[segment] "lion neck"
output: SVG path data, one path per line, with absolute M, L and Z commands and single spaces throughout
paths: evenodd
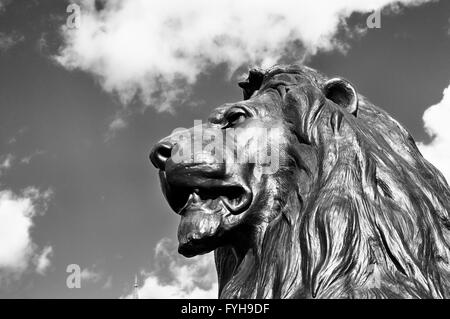
M 219 290 L 220 298 L 288 298 L 297 294 L 301 284 L 301 268 L 299 234 L 299 224 L 298 217 L 302 204 L 301 198 L 297 192 L 292 192 L 285 203 L 280 203 L 279 214 L 270 222 L 259 225 L 258 230 L 248 246 L 244 247 L 236 245 L 219 248 L 215 253 L 219 282 Z
M 316 150 L 308 145 L 293 142 L 289 151 L 296 164 L 295 168 L 286 166 L 270 181 L 260 187 L 266 189 L 276 186 L 270 193 L 276 194 L 269 205 L 266 197 L 257 199 L 261 204 L 256 216 L 270 216 L 267 221 L 260 222 L 250 231 L 246 230 L 244 234 L 252 234 L 250 238 L 237 238 L 236 244 L 217 249 L 215 253 L 217 270 L 219 282 L 219 292 L 220 298 L 291 298 L 304 295 L 300 237 L 302 220 L 307 200 L 311 195 L 312 186 L 317 179 L 318 170 Z M 251 243 L 243 248 L 242 243 Z

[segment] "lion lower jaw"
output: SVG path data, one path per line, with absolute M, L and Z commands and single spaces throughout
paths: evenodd
M 190 199 L 183 209 L 180 214 L 181 218 L 178 230 L 179 252 L 186 257 L 192 257 L 196 255 L 207 253 L 220 246 L 222 241 L 221 237 L 227 230 L 239 223 L 240 216 L 234 214 L 230 211 L 222 198 L 202 200 L 198 195 L 192 195 Z

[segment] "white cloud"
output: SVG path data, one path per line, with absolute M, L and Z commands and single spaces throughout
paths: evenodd
M 163 238 L 155 247 L 155 264 L 153 268 L 150 272 L 142 272 L 145 277 L 143 285 L 138 289 L 139 298 L 146 299 L 162 299 L 185 298 L 193 299 L 212 298 L 217 298 L 218 292 L 217 277 L 214 262 L 213 255 L 209 254 L 188 259 L 179 255 L 176 250 L 176 244 L 171 240 L 167 238 Z M 126 297 L 131 298 L 132 294 Z
M 110 127 L 108 127 L 112 130 L 120 130 L 126 128 L 127 125 L 125 121 L 121 118 L 116 118 L 110 123 Z
M 20 194 L 16 194 L 10 190 L 0 190 L 0 281 L 6 278 L 7 275 L 12 274 L 18 276 L 26 270 L 31 265 L 33 260 L 41 260 L 41 262 L 37 269 L 43 271 L 47 263 L 46 259 L 50 257 L 50 252 L 44 251 L 44 255 L 42 260 L 37 256 L 37 246 L 33 241 L 30 233 L 33 226 L 35 217 L 44 213 L 47 209 L 47 205 L 52 195 L 50 190 L 42 192 L 32 187 L 24 189 Z
M 15 136 L 10 137 L 7 143 L 10 144 L 14 144 L 19 141 L 19 137 L 21 137 L 27 132 L 28 128 L 27 127 L 24 127 L 20 128 Z
M 53 256 L 53 249 L 51 246 L 47 246 L 42 250 L 41 254 L 36 256 L 36 272 L 44 276 L 51 264 L 50 258 Z
M 24 157 L 19 161 L 23 164 L 27 165 L 31 163 L 31 160 L 37 156 L 44 155 L 45 153 L 45 151 L 41 150 L 36 150 L 36 151 L 27 156 Z
M 278 61 L 295 41 L 302 41 L 306 54 L 313 54 L 319 50 L 329 50 L 343 47 L 334 37 L 340 24 L 345 23 L 344 19 L 354 12 L 370 12 L 393 3 L 402 3 L 408 5 L 417 5 L 428 0 L 364 0 L 337 1 L 333 0 L 280 0 L 276 1 L 240 0 L 172 0 L 160 1 L 138 0 L 129 1 L 119 0 L 105 1 L 105 9 L 96 11 L 94 0 L 79 0 L 81 7 L 81 26 L 76 29 L 63 28 L 65 43 L 55 60 L 69 69 L 78 69 L 94 74 L 106 91 L 116 93 L 125 105 L 136 97 L 160 111 L 172 110 L 173 101 L 188 99 L 190 88 L 200 74 L 207 71 L 211 65 L 226 63 L 231 72 L 243 65 L 256 64 L 267 66 Z M 123 124 L 115 119 L 111 128 L 123 128 Z M 298 60 L 304 57 L 299 53 Z
M 423 143 L 418 143 L 419 147 L 425 158 L 426 158 L 440 170 L 444 175 L 448 182 L 450 182 L 450 127 L 448 124 L 448 119 L 450 119 L 450 84 L 444 91 L 442 100 L 438 103 L 428 108 L 424 113 L 423 118 L 426 131 L 432 138 L 431 142 L 427 144 Z
M 107 276 L 103 270 L 99 268 L 95 263 L 94 265 L 82 269 L 80 275 L 81 280 L 82 284 L 100 284 L 101 281 L 102 283 L 101 288 L 104 289 L 110 289 L 112 286 L 112 281 L 113 279 L 111 275 Z
M 14 157 L 12 154 L 6 154 L 8 155 L 0 156 L 0 177 L 6 171 L 11 168 Z
M 18 270 L 23 270 L 27 265 L 30 253 L 32 252 L 32 247 L 30 235 L 30 229 L 32 225 L 33 205 L 30 199 L 25 197 L 18 197 L 9 191 L 1 191 L 0 196 L 0 268 L 14 268 Z
M 103 289 L 110 289 L 112 287 L 112 283 L 113 279 L 112 276 L 108 276 L 108 277 L 102 288 Z
M 10 49 L 25 39 L 23 35 L 16 32 L 8 33 L 0 32 L 0 52 L 4 52 Z M 0 6 L 0 12 L 1 10 L 1 4 Z
M 114 137 L 117 132 L 122 130 L 126 128 L 128 125 L 124 116 L 120 114 L 117 114 L 113 121 L 109 124 L 109 129 L 107 134 L 106 135 L 105 140 L 108 141 Z
M 46 191 L 41 191 L 34 187 L 28 187 L 18 193 L 11 191 L 0 184 L 0 218 L 0 283 L 5 280 L 12 278 L 17 278 L 32 265 L 36 267 L 35 271 L 40 274 L 44 275 L 51 263 L 49 258 L 53 255 L 53 250 L 51 246 L 46 246 L 40 253 L 38 246 L 34 242 L 31 236 L 31 232 L 34 225 L 34 221 L 36 217 L 44 214 L 47 210 L 49 201 L 51 200 L 53 193 L 50 189 Z M 12 167 L 13 161 L 15 157 L 11 153 L 4 156 L 0 156 L 0 175 Z
M 0 13 L 2 13 L 2 12 L 6 6 L 11 0 L 0 0 Z
M 81 272 L 81 280 L 84 282 L 90 282 L 94 283 L 99 282 L 103 275 L 95 270 L 94 269 L 84 268 Z

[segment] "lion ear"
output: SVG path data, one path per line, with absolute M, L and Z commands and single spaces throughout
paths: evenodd
M 253 68 L 249 70 L 248 78 L 244 81 L 238 83 L 239 87 L 243 88 L 243 95 L 244 101 L 248 99 L 252 96 L 255 91 L 259 90 L 262 84 L 264 76 L 264 72 L 262 69 L 258 68 Z
M 349 82 L 343 79 L 339 78 L 334 78 L 329 80 L 324 84 L 323 91 L 326 98 L 332 101 L 336 104 L 346 109 L 350 113 L 356 116 L 358 108 L 358 98 L 357 93 L 353 85 Z

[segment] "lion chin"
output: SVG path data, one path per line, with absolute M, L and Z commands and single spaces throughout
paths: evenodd
M 247 80 L 239 83 L 245 99 L 223 105 L 214 110 L 207 122 L 189 129 L 175 131 L 155 145 L 150 154 L 151 161 L 159 171 L 162 190 L 170 206 L 180 217 L 178 232 L 179 254 L 190 257 L 214 251 L 218 276 L 220 298 L 450 298 L 450 189 L 442 174 L 422 157 L 411 135 L 392 117 L 359 94 L 351 83 L 341 78 L 329 78 L 308 67 L 295 65 L 280 65 L 267 70 L 251 69 Z

